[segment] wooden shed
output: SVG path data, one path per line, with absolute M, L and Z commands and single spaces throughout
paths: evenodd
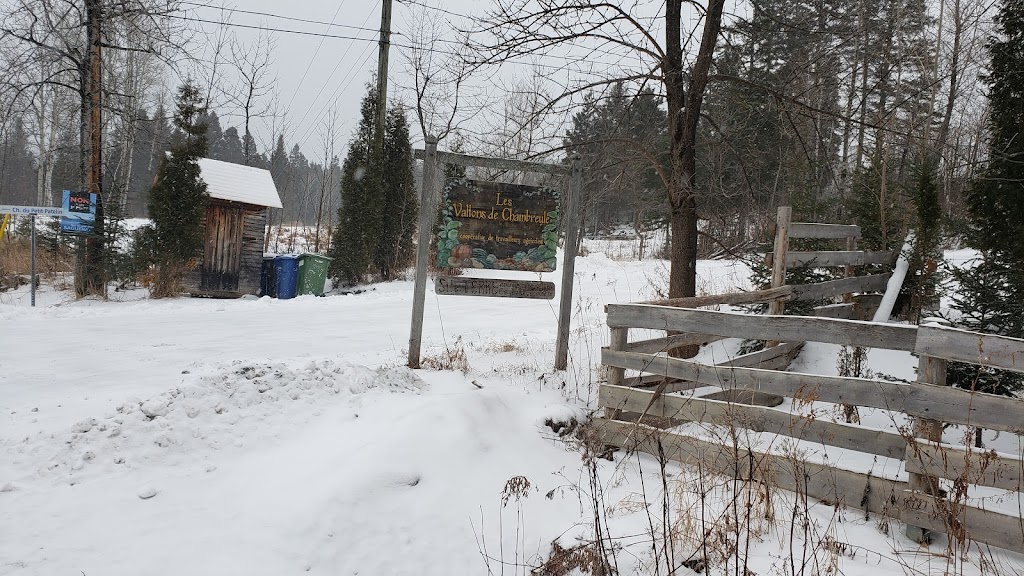
M 196 256 L 196 265 L 185 276 L 183 286 L 186 291 L 195 296 L 230 298 L 257 293 L 260 283 L 266 221 L 268 207 L 281 208 L 282 204 L 276 187 L 268 170 L 204 158 L 198 161 L 203 179 L 207 184 L 210 201 L 203 227 L 204 244 Z

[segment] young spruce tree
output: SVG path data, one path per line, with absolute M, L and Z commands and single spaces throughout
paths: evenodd
M 169 153 L 161 160 L 154 183 L 149 195 L 148 212 L 153 224 L 150 240 L 152 254 L 157 266 L 157 281 L 152 294 L 156 297 L 172 296 L 180 290 L 180 281 L 189 264 L 202 245 L 202 225 L 209 199 L 206 183 L 202 180 L 197 159 L 207 155 L 207 126 L 202 120 L 204 112 L 202 92 L 188 80 L 177 92 L 174 125 L 176 129 Z
M 341 204 L 338 210 L 337 226 L 332 243 L 331 254 L 332 259 L 331 275 L 351 285 L 364 282 L 372 260 L 375 238 L 379 236 L 382 203 L 379 197 L 380 183 L 380 162 L 373 158 L 373 128 L 376 111 L 376 92 L 370 88 L 361 103 L 361 118 L 355 134 L 349 144 L 348 152 L 342 166 Z
M 381 198 L 384 203 L 384 213 L 382 219 L 382 235 L 375 249 L 374 268 L 383 280 L 392 280 L 412 262 L 415 254 L 412 239 L 417 224 L 418 208 L 413 167 L 414 161 L 411 143 L 409 124 L 403 109 L 394 106 L 388 111 L 384 146 L 384 171 L 382 180 L 383 188 Z
M 988 45 L 991 61 L 990 72 L 986 79 L 989 86 L 990 120 L 989 164 L 967 196 L 969 218 L 968 243 L 980 252 L 981 258 L 975 267 L 953 272 L 960 285 L 960 293 L 954 297 L 954 305 L 962 315 L 961 322 L 967 328 L 1019 338 L 1024 337 L 1024 72 L 1024 4 L 1017 0 L 1002 0 L 997 18 L 998 36 Z M 958 385 L 971 385 L 980 390 L 1008 394 L 1021 389 L 1021 378 L 1009 375 L 993 380 L 987 372 L 972 379 L 975 384 L 957 382 Z
M 394 108 L 389 111 L 386 122 L 383 163 L 375 156 L 373 131 L 377 108 L 376 90 L 370 86 L 361 104 L 361 119 L 342 167 L 341 202 L 331 252 L 333 258 L 331 275 L 351 285 L 363 282 L 371 272 L 383 280 L 391 280 L 410 263 L 413 253 L 412 236 L 416 224 L 417 204 L 413 174 L 413 160 L 408 123 L 402 109 Z

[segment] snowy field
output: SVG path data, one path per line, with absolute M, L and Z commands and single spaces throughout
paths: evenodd
M 372 285 L 363 293 L 281 301 L 264 298 L 147 300 L 143 291 L 111 293 L 111 301 L 72 301 L 67 293 L 44 289 L 34 310 L 24 288 L 0 297 L 0 575 L 244 575 L 525 574 L 549 556 L 553 540 L 566 548 L 593 538 L 593 495 L 600 499 L 620 574 L 652 573 L 649 503 L 661 500 L 661 478 L 655 458 L 616 454 L 613 460 L 596 459 L 597 483 L 592 484 L 574 442 L 557 436 L 558 424 L 585 418 L 596 406 L 599 348 L 607 343 L 603 305 L 654 298 L 668 278 L 665 261 L 612 259 L 593 246 L 577 263 L 569 371 L 552 371 L 557 302 L 437 296 L 428 284 L 424 339 L 426 364 L 464 370 L 405 369 L 412 282 Z M 1024 558 L 997 551 L 983 570 L 977 555 L 947 559 L 941 539 L 928 550 L 909 542 L 895 524 L 886 531 L 861 513 L 816 503 L 805 512 L 835 545 L 823 552 L 834 568 L 816 562 L 823 550 L 801 550 L 807 574 L 1022 574 Z M 759 533 L 744 557 L 757 575 L 792 574 L 793 533 L 783 521 Z M 705 293 L 750 288 L 747 269 L 730 261 L 705 261 L 698 268 Z M 878 351 L 869 357 L 872 370 L 911 378 L 915 361 L 908 355 Z M 835 374 L 835 350 L 810 344 L 797 362 L 801 371 Z M 688 475 L 670 468 L 669 498 L 685 500 Z M 723 341 L 701 351 L 708 360 L 736 353 L 737 341 Z M 531 276 L 559 282 L 560 273 Z M 710 573 L 734 573 L 727 563 Z

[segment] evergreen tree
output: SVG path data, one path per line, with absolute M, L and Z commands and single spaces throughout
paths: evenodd
M 242 142 L 239 136 L 237 128 L 230 127 L 224 131 L 220 146 L 214 152 L 213 158 L 215 159 L 238 164 L 243 164 L 245 159 L 244 156 Z
M 161 160 L 155 183 L 150 191 L 148 209 L 153 225 L 147 242 L 151 247 L 158 270 L 157 284 L 152 292 L 155 297 L 169 296 L 178 292 L 181 279 L 191 260 L 202 246 L 202 225 L 209 199 L 206 183 L 202 180 L 197 159 L 207 155 L 206 124 L 201 121 L 204 113 L 202 92 L 188 80 L 178 91 L 176 100 L 177 110 L 174 117 L 175 137 L 169 154 Z
M 331 274 L 350 284 L 363 283 L 374 259 L 376 243 L 380 236 L 383 204 L 378 196 L 381 188 L 380 162 L 373 158 L 373 127 L 376 114 L 376 91 L 370 87 L 361 104 L 361 117 L 355 135 L 349 143 L 348 152 L 342 166 L 341 204 L 338 210 L 337 225 L 331 248 L 332 263 Z
M 408 122 L 401 108 L 391 108 L 386 119 L 383 163 L 375 157 L 373 141 L 377 104 L 376 90 L 370 86 L 361 104 L 361 119 L 342 166 L 341 205 L 338 211 L 337 227 L 332 242 L 332 274 L 350 284 L 362 283 L 371 271 L 382 280 L 391 280 L 410 263 L 413 253 L 412 236 L 416 226 L 418 206 L 414 184 L 413 159 Z
M 987 81 L 989 87 L 990 119 L 989 164 L 967 196 L 969 219 L 968 244 L 979 250 L 981 258 L 975 267 L 954 272 L 961 289 L 954 297 L 954 305 L 962 315 L 961 324 L 972 329 L 1019 338 L 1024 337 L 1024 244 L 1021 240 L 1024 236 L 1024 73 L 1024 5 L 1017 0 L 1002 0 L 997 19 L 999 36 L 990 43 L 991 66 Z M 1021 390 L 1021 380 L 1018 376 L 1010 385 L 1005 380 L 999 385 L 1004 391 Z
M 259 153 L 257 144 L 254 138 L 250 133 L 246 133 L 242 138 L 243 162 L 246 165 L 261 168 L 267 168 L 267 161 L 263 154 Z
M 289 159 L 286 150 L 283 135 L 279 134 L 276 141 L 276 145 L 270 157 L 269 168 L 274 182 L 279 191 L 286 192 L 289 187 L 288 177 L 290 173 Z
M 572 126 L 563 139 L 563 145 L 573 153 L 579 154 L 586 176 L 583 216 L 596 231 L 617 224 L 632 224 L 641 230 L 646 221 L 666 220 L 668 213 L 664 184 L 658 174 L 658 168 L 668 168 L 668 142 L 665 111 L 661 108 L 659 98 L 647 89 L 631 95 L 622 81 L 612 85 L 601 99 L 590 94 L 582 110 L 574 115 Z
M 215 111 L 210 110 L 203 116 L 202 120 L 207 126 L 208 157 L 217 160 L 224 160 L 220 155 L 224 147 L 224 131 L 220 123 L 218 115 Z
M 967 197 L 970 223 L 967 239 L 969 244 L 981 252 L 981 260 L 978 266 L 960 275 L 961 280 L 967 282 L 973 293 L 963 294 L 962 309 L 968 322 L 977 328 L 1019 338 L 1024 336 L 1024 244 L 1021 240 L 1024 236 L 1024 73 L 1024 5 L 1010 0 L 1003 0 L 997 21 L 1001 37 L 990 43 L 991 71 L 987 78 L 989 87 L 991 135 L 989 145 L 989 165 Z
M 21 120 L 17 118 L 9 130 L 5 130 L 0 126 L 0 180 L 0 203 L 9 204 L 35 204 L 35 175 L 32 156 L 30 151 L 28 137 Z
M 943 217 L 937 177 L 938 163 L 936 159 L 926 156 L 917 158 L 914 168 L 915 183 L 911 193 L 911 199 L 915 209 L 915 234 L 909 259 L 909 271 L 897 300 L 897 308 L 902 311 L 903 316 L 913 320 L 920 317 L 924 313 L 937 311 L 938 305 L 937 291 L 941 279 L 938 269 L 938 262 L 943 258 L 940 245 Z
M 381 235 L 375 251 L 374 266 L 382 280 L 392 280 L 402 270 L 410 265 L 414 256 L 412 237 L 416 228 L 418 209 L 413 168 L 414 163 L 409 126 L 405 113 L 401 108 L 393 107 L 388 111 L 384 147 L 384 168 L 380 198 L 384 205 Z
M 773 221 L 777 205 L 793 205 L 795 219 L 806 221 L 829 221 L 836 216 L 831 199 L 838 194 L 835 168 L 839 157 L 838 94 L 842 65 L 837 48 L 847 22 L 843 13 L 843 0 L 825 0 L 795 3 L 785 0 L 765 0 L 752 6 L 749 15 L 738 18 L 716 60 L 717 74 L 733 81 L 710 85 L 707 113 L 711 119 L 701 134 L 701 168 L 712 192 L 702 199 L 709 215 L 721 215 L 726 219 L 738 214 L 736 241 L 745 241 L 749 226 L 744 213 L 765 214 Z

